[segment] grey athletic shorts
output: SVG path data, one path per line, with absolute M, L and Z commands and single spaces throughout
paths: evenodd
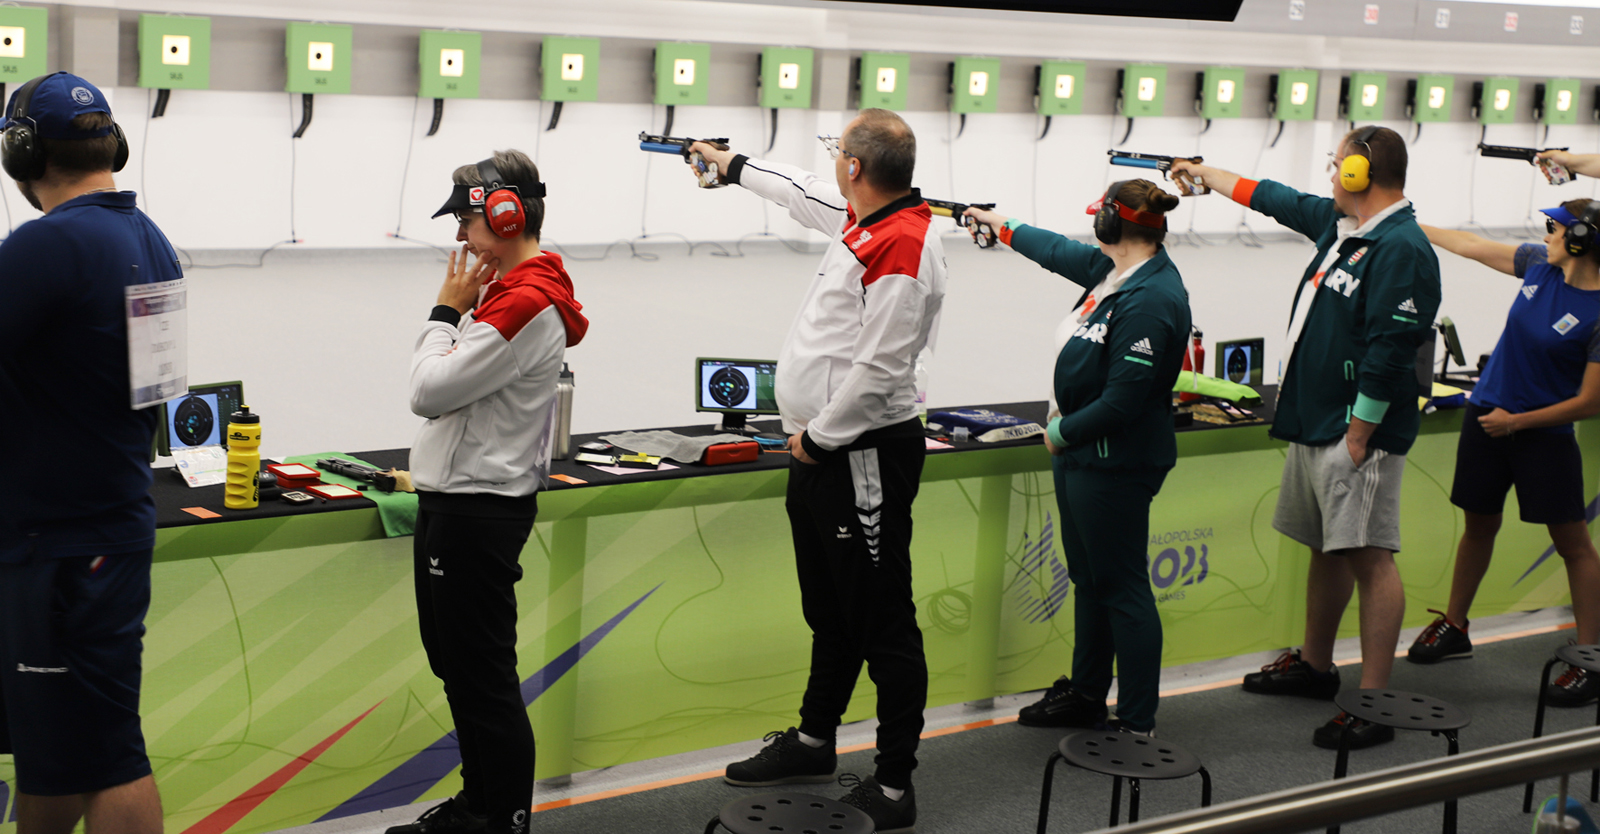
M 1272 527 L 1281 533 L 1316 550 L 1327 552 L 1367 546 L 1399 552 L 1401 544 L 1398 521 L 1401 483 L 1406 457 L 1371 448 L 1359 469 L 1353 464 L 1343 438 L 1319 448 L 1290 442 Z

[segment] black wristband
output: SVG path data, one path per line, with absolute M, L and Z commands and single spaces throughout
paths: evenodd
M 802 448 L 808 456 L 819 463 L 832 456 L 836 450 L 832 451 L 824 449 L 811 438 L 808 432 L 801 432 L 801 439 Z
M 740 175 L 748 157 L 741 154 L 735 156 L 728 166 L 728 170 L 722 173 L 722 177 L 728 184 L 739 184 Z
M 458 325 L 462 314 L 452 307 L 448 305 L 441 304 L 434 307 L 428 321 L 437 321 L 446 323 L 454 326 Z

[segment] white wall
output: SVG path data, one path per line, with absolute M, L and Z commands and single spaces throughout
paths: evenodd
M 636 133 L 662 127 L 662 108 L 626 100 L 567 105 L 558 130 L 543 132 L 550 106 L 528 97 L 449 102 L 439 135 L 425 138 L 431 103 L 397 95 L 320 96 L 306 138 L 288 138 L 299 119 L 299 96 L 256 90 L 175 91 L 165 118 L 149 120 L 149 91 L 125 86 L 109 90 L 135 155 L 118 182 L 137 191 L 174 243 L 208 261 L 255 261 L 263 249 L 292 235 L 304 241 L 267 255 L 265 269 L 193 270 L 191 374 L 197 380 L 243 378 L 266 420 L 269 455 L 408 446 L 418 421 L 405 411 L 405 374 L 412 340 L 441 280 L 435 252 L 387 236 L 393 232 L 450 247 L 454 224 L 427 219 L 448 194 L 449 171 L 496 148 L 517 147 L 535 155 L 550 189 L 546 242 L 579 254 L 645 233 L 659 261 L 632 260 L 623 246 L 602 262 L 568 262 L 595 329 L 570 356 L 579 380 L 574 429 L 588 431 L 691 423 L 689 368 L 696 354 L 775 356 L 817 257 L 757 246 L 742 260 L 673 240 L 728 242 L 765 231 L 814 243 L 821 241 L 741 189 L 699 190 L 675 158 L 638 152 Z M 1600 65 L 1596 37 L 1578 46 L 1468 43 L 1190 28 L 1181 22 L 1071 19 L 963 11 L 910 14 L 851 4 L 625 0 L 435 3 L 418 0 L 335 0 L 281 3 L 169 0 L 158 11 L 349 22 L 361 25 L 433 27 L 818 47 L 821 84 L 842 84 L 840 58 L 867 49 L 1025 58 L 1072 57 L 1098 61 L 1103 97 L 1082 116 L 1057 118 L 1047 138 L 1035 142 L 1042 121 L 1014 101 L 1002 113 L 971 115 L 959 140 L 954 116 L 929 108 L 904 114 L 920 138 L 917 183 L 928 196 L 998 203 L 1001 211 L 1068 234 L 1089 234 L 1085 208 L 1111 180 L 1144 172 L 1109 167 L 1104 157 L 1127 123 L 1109 114 L 1108 62 L 1152 60 L 1174 63 L 1167 112 L 1183 113 L 1190 65 L 1225 63 L 1247 66 L 1259 91 L 1264 73 L 1290 65 L 1323 69 L 1318 122 L 1288 124 L 1276 148 L 1265 147 L 1277 127 L 1256 101 L 1252 118 L 1215 122 L 1203 136 L 1198 118 L 1181 116 L 1137 120 L 1126 150 L 1203 155 L 1212 164 L 1327 194 L 1325 155 L 1344 124 L 1331 121 L 1339 76 L 1355 69 L 1389 69 L 1392 96 L 1403 90 L 1405 72 L 1459 72 L 1456 95 L 1465 97 L 1472 77 L 1504 73 L 1531 79 L 1574 74 Z M 930 392 L 935 405 L 1042 399 L 1051 364 L 1049 334 L 1076 296 L 1075 290 L 1011 252 L 982 252 L 950 236 L 951 288 Z M 1175 214 L 1173 250 L 1208 342 L 1263 335 L 1275 361 L 1296 277 L 1311 253 L 1302 242 L 1248 248 L 1236 232 L 1275 233 L 1276 225 L 1215 195 L 1191 200 Z M 1533 209 L 1596 192 L 1594 180 L 1550 188 L 1529 165 L 1474 156 L 1479 133 L 1460 103 L 1460 122 L 1427 125 L 1412 147 L 1409 193 L 1425 223 L 1518 230 L 1535 222 Z M 1459 323 L 1470 357 L 1492 348 L 1515 283 L 1445 254 L 1445 313 Z M 727 135 L 739 150 L 760 152 L 767 120 L 752 102 L 679 109 L 675 134 Z M 816 133 L 838 133 L 847 110 L 783 111 L 772 159 L 828 170 Z M 1577 126 L 1553 128 L 1543 143 L 1530 123 L 1490 128 L 1489 142 L 1600 150 L 1600 129 L 1584 115 Z M 14 224 L 33 215 L 13 193 L 6 200 Z M 829 86 L 817 100 L 839 109 L 843 94 Z
M 427 219 L 446 193 L 448 172 L 497 148 L 515 146 L 536 154 L 551 189 L 547 238 L 562 244 L 599 243 L 650 233 L 677 233 L 694 240 L 728 240 L 765 229 L 799 237 L 795 226 L 761 215 L 749 194 L 697 192 L 669 157 L 640 154 L 634 140 L 640 129 L 662 127 L 662 109 L 643 103 L 570 103 L 557 131 L 543 132 L 549 106 L 533 99 L 538 80 L 529 78 L 527 98 L 449 101 L 439 135 L 425 138 L 431 103 L 404 96 L 317 96 L 315 121 L 303 140 L 288 138 L 299 118 L 298 95 L 246 91 L 176 91 L 165 118 L 148 120 L 150 90 L 115 88 L 117 115 L 133 142 L 134 160 L 118 181 L 145 194 L 153 217 L 184 249 L 260 249 L 290 237 L 290 226 L 308 248 L 403 246 L 386 235 L 395 229 L 441 246 L 450 244 L 450 224 Z M 1398 118 L 1404 72 L 1459 72 L 1455 97 L 1462 121 L 1428 125 L 1412 149 L 1411 193 L 1424 219 L 1440 225 L 1522 226 L 1535 206 L 1595 193 L 1593 180 L 1554 189 L 1521 163 L 1474 157 L 1479 126 L 1464 119 L 1471 78 L 1504 72 L 1538 79 L 1600 66 L 1600 38 L 1585 35 L 1582 46 L 1498 45 L 1183 28 L 1185 23 L 1073 18 L 1070 24 L 1045 15 L 890 12 L 854 5 L 621 0 L 457 3 L 447 9 L 421 0 L 259 4 L 224 0 L 169 0 L 161 11 L 354 21 L 359 25 L 443 26 L 655 39 L 690 38 L 721 44 L 791 43 L 853 55 L 864 49 L 1035 57 L 1069 56 L 1098 61 L 1157 60 L 1173 64 L 1166 112 L 1184 113 L 1191 85 L 1182 66 L 1224 62 L 1250 68 L 1255 90 L 1265 89 L 1261 75 L 1287 65 L 1323 68 L 1318 122 L 1290 124 L 1277 148 L 1263 149 L 1275 126 L 1252 101 L 1257 117 L 1218 122 L 1198 137 L 1199 119 L 1181 116 L 1137 120 L 1126 149 L 1169 154 L 1202 153 L 1212 164 L 1324 193 L 1323 161 L 1340 123 L 1332 122 L 1338 77 L 1355 69 L 1390 69 L 1391 114 Z M 1037 116 L 1021 112 L 971 115 L 963 137 L 953 139 L 953 117 L 943 111 L 906 113 L 921 141 L 918 183 L 929 196 L 1000 203 L 1002 209 L 1071 233 L 1088 231 L 1080 210 L 1110 178 L 1136 173 L 1107 167 L 1104 154 L 1126 122 L 1108 115 L 1111 82 L 1105 80 L 1085 116 L 1059 117 L 1042 143 Z M 740 150 L 759 152 L 766 122 L 751 85 L 748 106 L 680 107 L 674 132 L 685 135 L 727 135 Z M 814 134 L 837 131 L 849 114 L 837 110 L 783 111 L 773 159 L 805 165 L 826 163 Z M 1183 222 L 1202 232 L 1233 231 L 1242 211 L 1222 198 L 1197 199 Z M 1552 128 L 1547 144 L 1600 152 L 1600 128 L 1584 113 L 1578 126 Z M 1540 142 L 1531 123 L 1490 128 L 1489 142 L 1530 145 Z M 838 102 L 849 73 L 819 67 L 818 102 Z M 34 214 L 12 199 L 13 224 Z

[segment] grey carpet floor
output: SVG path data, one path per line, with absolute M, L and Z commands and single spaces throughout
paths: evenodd
M 1254 695 L 1226 687 L 1162 698 L 1157 735 L 1196 752 L 1213 776 L 1216 803 L 1318 782 L 1331 777 L 1335 754 L 1310 745 L 1312 730 L 1337 712 L 1330 702 Z M 1063 732 L 1005 723 L 924 740 L 916 780 L 920 834 L 973 834 L 1034 831 L 1044 765 Z M 1461 706 L 1473 716 L 1472 724 L 1460 732 L 1463 752 L 1527 738 L 1531 732 L 1539 672 L 1545 659 L 1572 634 L 1571 630 L 1480 645 L 1475 658 L 1425 667 L 1397 660 L 1391 687 L 1428 694 Z M 534 816 L 536 830 L 553 832 L 697 832 L 725 802 L 748 793 L 715 780 L 706 780 L 544 811 Z M 1111 778 L 1063 766 L 1057 769 L 1050 831 L 1083 832 L 1103 827 L 1108 821 Z M 1521 790 L 1518 786 L 1462 799 L 1459 831 L 1511 834 L 1529 830 L 1532 820 L 1520 812 Z M 1393 743 L 1352 754 L 1352 773 L 1366 772 L 1445 755 L 1445 740 L 1420 732 L 1401 732 Z M 1195 807 L 1199 801 L 1198 778 L 1145 783 L 1140 816 L 1146 819 Z M 1429 807 L 1346 825 L 1346 832 L 1400 834 L 1440 830 L 1440 808 Z M 1593 709 L 1551 710 L 1547 733 L 1580 728 L 1594 723 Z M 840 771 L 871 774 L 872 750 L 841 755 Z M 844 791 L 832 786 L 806 786 L 799 789 L 837 797 Z M 1360 666 L 1342 668 L 1346 687 L 1358 683 Z M 1556 791 L 1552 779 L 1538 786 L 1540 800 Z

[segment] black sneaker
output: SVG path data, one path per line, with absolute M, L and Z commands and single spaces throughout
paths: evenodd
M 1392 741 L 1394 737 L 1394 728 L 1387 726 L 1378 725 L 1342 712 L 1324 725 L 1316 729 L 1313 736 L 1313 744 L 1320 748 L 1338 750 L 1346 722 L 1350 723 L 1348 749 L 1355 750 L 1368 748 Z
M 861 778 L 848 772 L 839 776 L 839 784 L 852 789 L 840 801 L 864 811 L 873 821 L 876 834 L 913 834 L 916 812 L 913 788 L 907 787 L 901 800 L 891 800 L 884 794 L 881 786 L 873 777 Z
M 801 741 L 796 728 L 791 727 L 786 732 L 770 732 L 763 738 L 769 744 L 751 758 L 731 764 L 726 769 L 724 778 L 727 783 L 735 786 L 760 787 L 797 783 L 824 783 L 833 781 L 836 764 L 835 745 L 829 744 L 820 748 L 813 748 Z
M 1247 674 L 1243 679 L 1243 687 L 1245 691 L 1263 694 L 1298 696 L 1324 700 L 1332 700 L 1341 688 L 1337 667 L 1333 667 L 1326 673 L 1318 673 L 1306 662 L 1302 660 L 1299 650 L 1284 653 L 1272 663 L 1262 667 L 1260 672 Z
M 1018 723 L 1025 726 L 1040 727 L 1071 727 L 1092 729 L 1104 722 L 1109 714 L 1104 700 L 1096 700 L 1073 688 L 1068 677 L 1062 676 L 1048 689 L 1040 700 L 1023 708 L 1019 713 Z
M 1147 731 L 1141 731 L 1134 729 L 1124 720 L 1119 717 L 1102 722 L 1092 729 L 1109 732 L 1115 732 L 1152 738 L 1157 737 L 1154 727 Z
M 1576 666 L 1568 666 L 1567 671 L 1546 688 L 1546 703 L 1551 706 L 1562 707 L 1578 707 L 1594 702 L 1600 695 L 1600 676 Z
M 478 834 L 487 830 L 487 820 L 470 812 L 462 795 L 458 794 L 426 811 L 414 822 L 388 828 L 385 834 Z
M 1439 616 L 1415 639 L 1406 656 L 1411 663 L 1430 664 L 1449 659 L 1472 657 L 1473 647 L 1465 627 L 1450 622 L 1444 612 L 1428 609 Z

